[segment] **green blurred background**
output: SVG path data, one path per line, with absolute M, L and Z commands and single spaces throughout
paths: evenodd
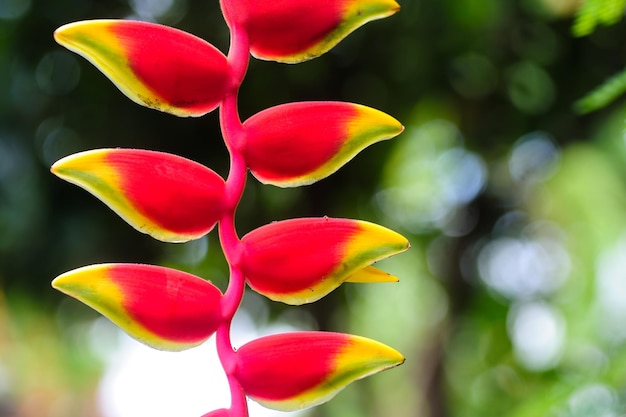
M 258 329 L 278 322 L 298 327 L 351 332 L 380 340 L 401 350 L 408 359 L 403 366 L 352 385 L 330 402 L 305 414 L 312 417 L 475 417 L 494 416 L 615 417 L 626 414 L 626 148 L 624 100 L 609 101 L 605 90 L 575 107 L 577 101 L 626 66 L 626 29 L 623 0 L 402 0 L 400 13 L 359 29 L 325 56 L 294 66 L 252 60 L 241 91 L 240 106 L 243 119 L 274 104 L 300 100 L 342 100 L 365 104 L 392 114 L 406 126 L 406 131 L 394 140 L 372 146 L 331 177 L 309 187 L 285 190 L 261 185 L 250 178 L 236 221 L 241 234 L 273 220 L 299 216 L 353 217 L 381 223 L 410 236 L 412 250 L 380 264 L 402 280 L 398 285 L 345 285 L 321 301 L 305 307 L 284 307 L 250 294 L 243 303 Z M 228 157 L 221 140 L 215 112 L 200 119 L 181 119 L 134 105 L 91 65 L 55 44 L 51 35 L 60 24 L 91 18 L 136 18 L 168 24 L 192 32 L 226 51 L 229 37 L 216 0 L 0 0 L 0 417 L 112 416 L 101 409 L 100 377 L 113 363 L 120 336 L 87 308 L 51 290 L 52 278 L 75 267 L 102 262 L 150 262 L 181 268 L 226 286 L 227 269 L 214 233 L 198 241 L 180 245 L 158 243 L 134 231 L 95 198 L 49 174 L 49 166 L 59 158 L 78 151 L 102 147 L 140 147 L 176 153 L 200 161 L 226 176 Z M 613 93 L 626 87 L 618 78 L 612 84 Z M 603 108 L 593 113 L 580 112 L 594 106 Z

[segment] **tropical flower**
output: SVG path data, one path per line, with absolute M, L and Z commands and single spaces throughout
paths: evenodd
M 273 300 L 296 305 L 313 302 L 321 298 L 346 281 L 361 282 L 383 282 L 396 281 L 396 278 L 369 266 L 376 261 L 404 251 L 410 247 L 408 240 L 399 234 L 376 224 L 357 220 L 325 218 L 302 218 L 275 222 L 261 227 L 244 236 L 242 240 L 244 253 L 242 269 L 247 281 L 251 288 Z
M 83 302 L 108 318 L 135 339 L 157 349 L 172 351 L 179 351 L 199 345 L 211 336 L 222 322 L 221 302 L 222 296 L 220 290 L 208 281 L 184 272 L 159 266 L 136 264 L 100 264 L 80 268 L 61 275 L 51 282 L 53 287 Z
M 295 63 L 314 58 L 328 51 L 353 31 L 370 21 L 386 17 L 399 10 L 399 5 L 393 0 L 325 0 L 321 1 L 299 0 L 282 1 L 268 0 L 221 0 L 224 15 L 232 31 L 238 29 L 246 32 L 250 42 L 250 52 L 257 58 L 282 62 Z
M 179 156 L 160 152 L 132 149 L 100 149 L 73 154 L 58 161 L 52 166 L 51 171 L 58 176 L 85 189 L 100 199 L 136 229 L 163 241 L 174 242 L 182 242 L 198 238 L 209 232 L 220 218 L 224 210 L 224 180 L 217 174 L 205 166 Z
M 207 42 L 186 32 L 165 26 L 144 22 L 128 20 L 90 20 L 66 24 L 55 31 L 55 39 L 60 44 L 86 58 L 105 74 L 125 95 L 138 104 L 179 116 L 201 116 L 215 109 L 223 98 L 227 88 L 229 75 L 226 57 L 218 50 Z
M 286 187 L 291 187 L 310 184 L 334 173 L 363 149 L 376 142 L 394 137 L 403 131 L 403 126 L 394 118 L 380 111 L 358 104 L 339 102 L 300 102 L 275 106 L 256 114 L 244 122 L 246 136 L 245 159 L 253 175 L 263 183 Z
M 325 332 L 294 332 L 264 337 L 251 341 L 237 350 L 238 365 L 234 374 L 247 395 L 268 408 L 286 411 L 298 410 L 320 404 L 329 400 L 348 384 L 354 381 L 404 363 L 404 357 L 397 351 L 377 341 L 357 336 L 339 333 Z

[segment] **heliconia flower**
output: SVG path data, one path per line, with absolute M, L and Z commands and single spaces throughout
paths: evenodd
M 223 213 L 225 182 L 218 174 L 203 165 L 176 155 L 153 151 L 133 149 L 98 149 L 70 155 L 58 161 L 52 166 L 51 171 L 58 176 L 85 189 L 100 199 L 136 229 L 157 239 L 169 242 L 182 242 L 201 237 L 212 229 Z
M 172 351 L 179 351 L 199 345 L 211 336 L 222 322 L 222 313 L 220 303 L 222 295 L 219 289 L 209 282 L 190 274 L 176 270 L 158 266 L 137 264 L 100 264 L 80 268 L 61 275 L 52 281 L 52 286 L 60 291 L 77 299 L 104 315 L 135 339 L 157 349 Z
M 237 349 L 237 364 L 235 375 L 247 396 L 269 408 L 285 411 L 297 410 L 317 405 L 329 400 L 348 384 L 354 381 L 404 363 L 404 357 L 397 351 L 379 342 L 359 336 L 328 332 L 294 332 L 263 337 L 252 341 Z
M 242 270 L 251 288 L 273 300 L 295 305 L 316 301 L 324 296 L 352 277 L 353 282 L 389 282 L 397 279 L 374 268 L 364 269 L 374 262 L 406 250 L 410 245 L 406 238 L 395 232 L 381 226 L 369 222 L 347 219 L 317 218 L 300 218 L 271 223 L 254 230 L 242 238 L 243 250 Z
M 198 116 L 208 113 L 217 107 L 223 98 L 226 90 L 229 73 L 226 57 L 212 45 L 186 32 L 165 26 L 151 23 L 127 20 L 87 20 L 68 24 L 57 29 L 54 35 L 58 43 L 86 58 L 108 77 L 123 93 L 138 104 L 180 116 Z
M 373 143 L 394 137 L 403 131 L 403 126 L 394 118 L 380 111 L 362 105 L 340 102 L 298 102 L 276 106 L 259 112 L 244 122 L 246 133 L 246 144 L 245 153 L 246 161 L 253 175 L 263 183 L 286 187 L 291 187 L 310 184 L 328 176 L 335 172 L 362 150 Z
M 338 0 L 328 1 L 293 0 L 287 1 L 265 0 L 221 0 L 224 15 L 231 29 L 242 28 L 247 32 L 252 55 L 258 58 L 290 63 L 296 63 L 322 55 L 359 27 L 370 21 L 391 15 L 399 10 L 399 5 L 393 0 Z

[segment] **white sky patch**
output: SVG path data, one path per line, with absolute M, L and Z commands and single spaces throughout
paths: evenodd
M 99 391 L 99 404 L 104 417 L 135 417 L 139 416 L 162 417 L 199 417 L 210 411 L 220 408 L 227 408 L 230 404 L 230 393 L 226 377 L 218 359 L 214 337 L 199 347 L 180 352 L 164 352 L 153 349 L 137 342 L 123 334 L 116 350 L 105 356 L 108 364 L 102 379 Z M 236 347 L 263 334 L 272 334 L 296 330 L 284 324 L 277 324 L 258 330 L 245 312 L 241 312 L 234 318 L 232 339 Z M 286 413 L 267 409 L 249 400 L 249 417 L 284 417 L 305 416 L 303 412 Z

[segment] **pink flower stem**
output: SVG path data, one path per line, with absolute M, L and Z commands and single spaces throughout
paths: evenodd
M 247 168 L 243 153 L 245 142 L 245 131 L 238 113 L 238 95 L 239 87 L 245 75 L 249 61 L 248 40 L 244 32 L 231 28 L 231 45 L 228 57 L 230 80 L 230 88 L 220 107 L 220 124 L 223 136 L 230 155 L 230 171 L 226 181 L 225 196 L 226 210 L 219 223 L 219 235 L 222 248 L 230 268 L 230 276 L 229 285 L 224 296 L 224 317 L 229 321 L 234 315 L 242 299 L 245 286 L 243 274 L 241 270 L 241 259 L 242 245 L 236 231 L 234 219 L 237 206 L 244 192 L 247 173 Z
M 229 413 L 231 417 L 248 417 L 246 397 L 234 374 L 236 370 L 237 360 L 230 338 L 230 331 L 233 318 L 242 300 L 245 288 L 245 279 L 241 268 L 242 244 L 235 227 L 235 212 L 245 188 L 247 168 L 243 152 L 245 145 L 245 131 L 238 113 L 238 91 L 247 70 L 249 59 L 249 46 L 246 32 L 231 27 L 231 44 L 228 56 L 230 80 L 229 90 L 220 106 L 220 123 L 223 137 L 230 154 L 230 169 L 226 184 L 226 210 L 219 223 L 219 236 L 221 245 L 230 269 L 229 285 L 222 299 L 223 322 L 217 330 L 217 352 L 228 379 L 231 395 L 231 405 Z
M 230 339 L 230 334 L 231 320 L 229 320 L 218 328 L 217 335 L 217 350 L 219 358 L 227 377 L 231 394 L 231 405 L 229 411 L 230 417 L 248 417 L 248 409 L 245 394 L 234 374 L 237 365 L 235 352 L 232 347 Z

